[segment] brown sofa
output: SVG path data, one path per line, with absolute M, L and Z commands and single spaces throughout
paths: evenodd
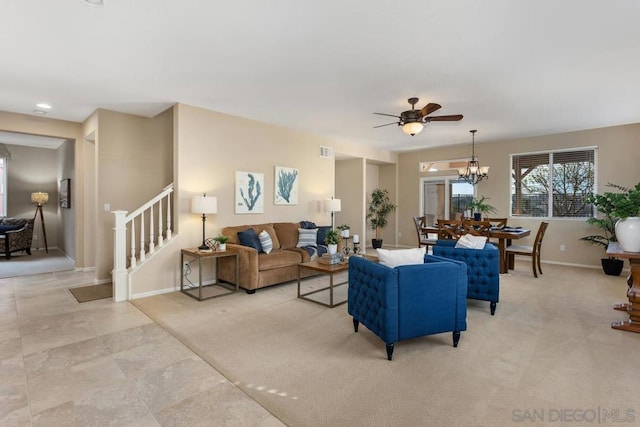
M 256 289 L 298 279 L 298 263 L 311 261 L 309 253 L 304 248 L 297 248 L 299 223 L 282 223 L 272 223 L 226 227 L 221 230 L 222 235 L 231 237 L 226 248 L 236 248 L 240 253 L 239 258 L 239 286 L 243 288 L 249 293 L 254 293 Z M 240 245 L 238 241 L 237 233 L 248 229 L 253 228 L 258 234 L 264 230 L 270 235 L 273 243 L 273 250 L 269 254 L 259 253 L 253 248 Z M 235 263 L 234 258 L 221 258 L 218 267 L 218 279 L 235 284 Z M 313 276 L 313 272 L 303 271 L 302 277 Z
M 4 254 L 7 260 L 11 258 L 11 253 L 21 251 L 26 251 L 27 254 L 31 255 L 31 248 L 34 225 L 34 219 L 14 218 L 0 218 L 0 253 Z

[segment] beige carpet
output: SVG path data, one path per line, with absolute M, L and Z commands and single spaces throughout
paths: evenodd
M 71 293 L 76 299 L 80 303 L 92 301 L 102 299 L 109 298 L 113 296 L 112 291 L 113 285 L 110 283 L 106 284 L 102 284 L 94 285 L 72 288 L 68 288 Z
M 16 277 L 28 275 L 57 272 L 74 269 L 74 262 L 68 258 L 59 249 L 50 249 L 48 254 L 45 250 L 32 250 L 32 255 L 29 255 L 24 252 L 18 252 L 11 254 L 11 259 L 7 260 L 4 255 L 0 256 L 0 278 Z
M 624 301 L 626 290 L 625 278 L 605 276 L 600 270 L 593 270 L 543 265 L 544 276 L 538 280 L 532 277 L 526 262 L 519 262 L 517 272 L 501 276 L 501 298 L 495 317 L 490 316 L 488 303 L 469 301 L 468 330 L 463 332 L 459 347 L 452 348 L 450 333 L 397 343 L 393 361 L 387 361 L 383 342 L 363 327 L 355 334 L 345 305 L 330 309 L 296 298 L 296 286 L 292 283 L 257 291 L 253 296 L 241 293 L 201 302 L 177 292 L 133 301 L 137 306 L 182 341 L 285 423 L 294 426 L 448 426 L 563 425 L 561 415 L 569 425 L 587 425 L 566 419 L 568 411 L 611 422 L 614 417 L 640 416 L 638 397 L 640 373 L 636 366 L 640 347 L 640 335 L 610 329 L 610 321 L 625 319 L 625 314 L 612 310 L 612 304 Z M 305 281 L 305 287 L 316 286 L 318 278 Z

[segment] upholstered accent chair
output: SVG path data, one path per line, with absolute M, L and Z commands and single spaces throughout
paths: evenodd
M 24 251 L 31 256 L 31 248 L 34 224 L 34 219 L 14 218 L 0 218 L 0 253 L 4 253 L 6 259 L 10 259 L 13 252 Z
M 494 315 L 499 300 L 500 278 L 500 263 L 499 251 L 497 247 L 491 244 L 485 244 L 484 249 L 478 249 L 456 248 L 456 240 L 444 240 L 440 239 L 433 248 L 433 254 L 439 256 L 449 259 L 461 261 L 467 265 L 468 279 L 468 285 L 467 298 L 486 301 L 490 301 L 490 309 L 491 315 Z
M 434 334 L 453 332 L 453 346 L 457 347 L 461 331 L 466 330 L 466 308 L 467 274 L 465 264 L 429 255 L 425 255 L 423 264 L 403 265 L 392 268 L 361 257 L 349 257 L 348 313 L 352 316 L 355 333 L 361 323 L 385 342 L 388 360 L 392 360 L 394 346 L 397 341 Z

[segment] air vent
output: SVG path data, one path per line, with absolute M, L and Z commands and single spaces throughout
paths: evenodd
M 319 154 L 321 158 L 333 159 L 334 157 L 333 149 L 331 147 L 321 146 L 320 145 L 320 150 Z

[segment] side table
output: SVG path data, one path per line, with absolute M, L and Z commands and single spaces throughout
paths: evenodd
M 630 263 L 631 274 L 627 282 L 629 286 L 627 293 L 628 303 L 623 303 L 614 305 L 614 309 L 620 311 L 624 311 L 628 313 L 629 317 L 628 321 L 613 322 L 610 326 L 614 329 L 638 333 L 640 333 L 640 253 L 628 252 L 624 252 L 617 242 L 613 242 L 609 244 L 606 252 L 608 256 L 612 256 L 616 257 L 629 259 Z
M 218 297 L 237 292 L 239 288 L 239 265 L 238 252 L 233 249 L 228 249 L 224 251 L 203 252 L 196 248 L 181 249 L 181 255 L 180 266 L 181 276 L 180 291 L 199 301 Z M 235 257 L 236 272 L 235 273 L 235 288 L 232 284 L 219 283 L 217 278 L 218 268 L 218 260 L 224 257 Z M 184 260 L 185 256 L 198 260 L 198 283 L 196 288 L 195 284 L 189 286 L 184 284 L 185 275 L 183 271 Z M 202 281 L 202 260 L 215 260 L 215 283 L 203 286 Z M 228 291 L 226 292 L 206 297 L 203 297 L 202 293 L 203 287 L 209 287 L 212 286 L 219 286 Z M 197 295 L 194 295 L 194 291 L 197 287 Z

